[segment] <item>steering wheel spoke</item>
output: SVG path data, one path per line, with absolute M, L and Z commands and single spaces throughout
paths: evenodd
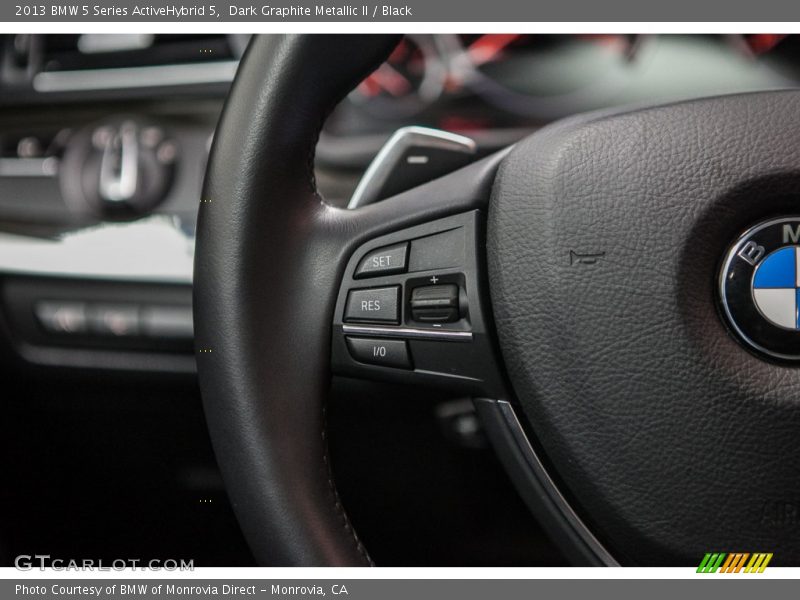
M 493 344 L 484 258 L 486 213 L 492 180 L 503 152 L 437 180 L 412 189 L 380 203 L 351 211 L 360 239 L 365 238 L 352 252 L 345 268 L 333 315 L 332 362 L 334 373 L 365 378 L 444 387 L 459 393 L 497 398 L 506 396 Z

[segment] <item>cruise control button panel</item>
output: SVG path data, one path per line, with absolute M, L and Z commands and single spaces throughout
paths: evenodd
M 479 234 L 486 229 L 482 211 L 470 211 L 378 236 L 356 249 L 346 267 L 337 300 L 332 331 L 332 367 L 335 374 L 423 385 L 440 385 L 458 393 L 497 398 L 507 396 L 495 353 L 495 345 L 487 333 L 485 309 L 489 301 L 481 298 L 479 282 L 487 280 L 481 270 L 485 262 L 479 254 L 485 248 Z
M 371 251 L 362 259 L 358 267 L 354 276 L 357 279 L 395 273 L 401 273 L 405 271 L 407 266 L 408 246 L 408 242 L 394 245 Z
M 353 290 L 349 292 L 345 317 L 345 321 L 352 322 L 393 323 L 399 322 L 399 286 Z
M 363 363 L 403 369 L 412 368 L 406 340 L 371 338 L 348 337 L 346 338 L 348 348 L 351 355 L 356 361 Z

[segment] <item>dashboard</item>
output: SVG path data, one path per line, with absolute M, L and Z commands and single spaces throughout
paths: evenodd
M 90 35 L 8 35 L 0 37 L 0 268 L 3 309 L 11 335 L 11 353 L 27 363 L 109 369 L 193 372 L 190 293 L 195 223 L 205 165 L 223 102 L 249 38 L 245 35 Z M 329 203 L 345 207 L 372 159 L 395 130 L 411 125 L 431 127 L 466 136 L 476 142 L 476 159 L 508 145 L 552 121 L 579 112 L 623 105 L 791 86 L 800 84 L 800 39 L 786 35 L 620 35 L 440 34 L 406 36 L 388 59 L 343 100 L 326 123 L 317 148 L 317 183 Z

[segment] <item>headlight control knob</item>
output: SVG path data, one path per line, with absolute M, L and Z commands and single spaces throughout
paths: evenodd
M 80 129 L 68 142 L 60 170 L 60 182 L 65 201 L 77 212 L 88 212 L 103 218 L 118 219 L 133 218 L 149 212 L 165 198 L 172 184 L 178 158 L 178 146 L 162 128 L 130 117 L 119 117 Z

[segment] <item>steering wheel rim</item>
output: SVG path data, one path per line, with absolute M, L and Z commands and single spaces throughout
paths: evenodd
M 770 491 L 767 502 L 800 493 L 791 466 L 800 461 L 790 432 L 798 419 L 800 372 L 762 359 L 739 345 L 718 318 L 713 286 L 719 276 L 718 259 L 740 232 L 762 217 L 789 213 L 800 190 L 800 153 L 775 149 L 800 147 L 800 134 L 790 117 L 800 109 L 798 92 L 750 94 L 579 116 L 547 127 L 511 149 L 391 199 L 351 211 L 326 206 L 314 189 L 314 147 L 325 117 L 340 99 L 387 56 L 399 38 L 391 36 L 256 36 L 243 59 L 215 137 L 199 216 L 195 270 L 195 328 L 200 384 L 212 439 L 234 509 L 259 563 L 274 565 L 372 565 L 338 498 L 326 452 L 324 407 L 332 369 L 357 376 L 456 386 L 470 395 L 503 400 L 505 433 L 493 435 L 502 458 L 512 443 L 525 456 L 518 487 L 537 469 L 542 493 L 521 489 L 533 507 L 548 493 L 577 530 L 587 527 L 569 506 L 570 501 L 590 520 L 594 532 L 628 562 L 682 564 L 710 548 L 780 551 L 788 562 L 800 556 L 800 548 L 791 532 L 758 522 L 759 485 Z M 466 269 L 467 331 L 472 344 L 439 373 L 418 363 L 410 372 L 361 364 L 347 353 L 347 336 L 407 337 L 415 362 L 429 360 L 443 333 L 420 327 L 404 313 L 392 326 L 355 326 L 342 317 L 349 291 L 365 285 L 354 274 L 365 251 L 429 234 L 429 226 L 458 215 L 473 240 Z M 771 461 L 748 479 L 723 471 L 732 452 L 754 472 L 759 444 L 772 456 L 785 456 L 788 462 Z M 643 338 L 652 334 L 647 309 L 666 315 L 654 338 L 669 351 L 663 371 L 645 362 L 658 351 Z M 640 258 L 648 243 L 662 253 L 663 272 L 652 278 Z M 647 471 L 642 465 L 661 465 L 661 447 L 698 476 L 684 477 L 679 468 Z M 755 520 L 743 527 L 704 505 L 711 500 Z M 646 423 L 657 448 L 626 432 L 631 415 Z M 716 409 L 722 398 L 737 409 L 705 424 L 697 408 Z M 672 232 L 650 226 L 648 210 L 664 213 L 677 225 Z M 627 337 L 602 353 L 625 315 L 633 315 Z M 370 280 L 407 291 L 419 277 Z M 607 550 L 587 532 L 598 563 L 614 564 Z M 723 451 L 696 465 L 693 458 L 710 442 Z M 651 292 L 623 294 L 630 276 Z M 583 393 L 594 384 L 607 393 L 587 404 Z M 477 408 L 488 424 L 499 414 L 482 401 Z M 665 374 L 683 373 L 688 381 L 665 384 Z M 496 339 L 508 374 L 494 364 L 497 353 Z M 666 406 L 682 419 L 680 426 L 668 417 Z M 548 467 L 545 471 L 536 451 L 544 450 Z M 650 237 L 630 234 L 631 223 Z M 651 398 L 660 399 L 654 419 Z
M 325 205 L 317 195 L 313 171 L 314 148 L 324 119 L 340 99 L 387 56 L 398 38 L 387 36 L 255 36 L 242 60 L 215 135 L 198 221 L 194 295 L 198 366 L 205 411 L 225 483 L 256 559 L 263 564 L 318 565 L 359 565 L 372 564 L 340 504 L 330 472 L 324 429 L 324 401 L 327 393 L 329 330 L 315 315 L 330 313 L 334 298 L 323 293 L 309 294 L 300 277 L 316 282 L 317 290 L 332 289 L 339 272 L 331 267 L 344 246 L 337 241 L 337 227 L 347 227 L 346 215 Z M 288 431 L 303 444 L 291 444 L 279 433 Z M 288 343 L 282 348 L 271 343 L 278 338 Z M 324 264 L 316 261 L 327 255 L 332 259 Z M 238 157 L 232 170 L 229 157 Z

